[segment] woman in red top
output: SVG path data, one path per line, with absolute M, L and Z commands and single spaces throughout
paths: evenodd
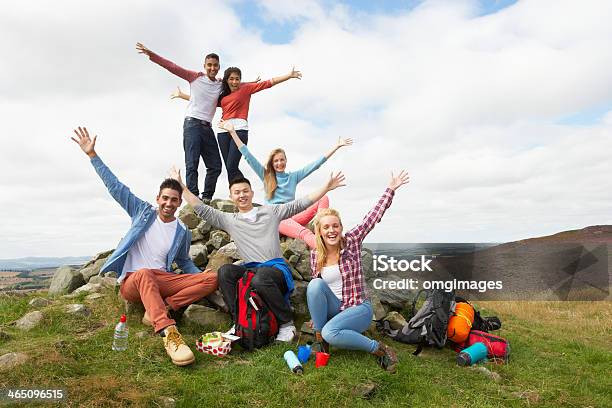
M 302 74 L 294 68 L 287 74 L 264 81 L 241 83 L 241 69 L 235 67 L 228 67 L 224 73 L 222 91 L 219 97 L 219 105 L 222 109 L 222 121 L 231 122 L 240 139 L 244 144 L 248 144 L 248 117 L 251 95 L 293 78 L 301 79 Z M 226 167 L 229 182 L 236 178 L 244 176 L 237 167 L 242 156 L 228 132 L 223 130 L 217 134 L 219 146 Z M 176 92 L 171 95 L 172 99 L 178 97 L 189 100 L 189 95 L 183 94 L 178 87 Z

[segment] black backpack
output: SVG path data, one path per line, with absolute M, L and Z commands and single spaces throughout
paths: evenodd
M 235 335 L 241 337 L 237 341 L 242 347 L 250 351 L 254 348 L 259 348 L 272 342 L 278 333 L 278 326 L 277 319 L 263 300 L 252 287 L 252 280 L 255 274 L 252 270 L 247 270 L 244 275 L 237 283 L 236 315 L 235 328 Z
M 417 355 L 422 351 L 423 346 L 434 346 L 441 349 L 446 343 L 448 321 L 454 308 L 455 298 L 454 291 L 450 292 L 435 289 L 430 291 L 420 290 L 414 300 L 412 306 L 412 313 L 413 317 L 400 329 L 396 330 L 391 329 L 389 322 L 385 321 L 382 324 L 381 331 L 386 335 L 397 341 L 410 344 L 418 344 L 417 350 L 412 354 Z M 422 292 L 428 293 L 423 304 L 416 312 L 416 304 Z
M 484 332 L 488 332 L 500 329 L 502 324 L 499 318 L 495 316 L 482 317 L 479 311 L 474 308 L 474 321 L 470 329 Z M 471 305 L 471 303 L 462 297 L 456 296 L 455 301 L 459 303 L 463 302 Z

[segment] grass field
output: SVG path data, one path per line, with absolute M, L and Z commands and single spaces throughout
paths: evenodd
M 497 407 L 501 406 L 600 407 L 612 406 L 612 302 L 482 302 L 476 305 L 487 315 L 498 315 L 504 326 L 497 334 L 509 339 L 512 347 L 511 361 L 508 365 L 483 364 L 490 370 L 499 374 L 501 379 L 496 382 L 478 370 L 455 366 L 455 352 L 449 349 L 425 350 L 418 358 L 411 355 L 416 347 L 395 343 L 401 361 L 397 373 L 389 374 L 379 368 L 372 356 L 359 352 L 333 350 L 328 367 L 315 370 L 313 362 L 308 362 L 303 376 L 291 374 L 281 355 L 292 346 L 276 345 L 252 353 L 234 352 L 224 359 L 196 353 L 196 363 L 187 369 L 174 366 L 166 355 L 160 337 L 149 335 L 139 338 L 135 334 L 146 329 L 134 315 L 130 319 L 130 346 L 127 352 L 111 352 L 112 332 L 124 306 L 110 290 L 105 297 L 90 304 L 93 313 L 88 317 L 67 316 L 62 310 L 64 304 L 82 302 L 85 294 L 75 299 L 58 299 L 51 305 L 42 309 L 45 317 L 42 325 L 28 332 L 21 332 L 8 324 L 32 309 L 27 304 L 32 296 L 0 296 L 0 326 L 14 338 L 0 341 L 0 355 L 9 352 L 24 352 L 30 357 L 27 363 L 0 374 L 0 388 L 65 388 L 68 396 L 61 406 L 86 407 L 121 406 L 163 406 L 160 397 L 172 397 L 178 407 L 228 407 L 239 406 L 262 407 L 438 407 Z M 220 328 L 179 326 L 189 346 L 202 333 Z M 375 385 L 375 391 L 366 398 L 358 396 L 363 385 Z

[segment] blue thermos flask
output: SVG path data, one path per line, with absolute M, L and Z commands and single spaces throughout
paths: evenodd
M 477 342 L 472 345 L 466 348 L 460 352 L 457 356 L 457 364 L 460 366 L 469 366 L 477 363 L 483 360 L 487 357 L 487 349 L 485 344 L 481 342 Z

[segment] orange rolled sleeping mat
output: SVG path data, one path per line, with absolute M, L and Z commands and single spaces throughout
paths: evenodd
M 456 305 L 453 315 L 450 317 L 447 329 L 447 335 L 448 339 L 456 343 L 462 343 L 468 338 L 474 319 L 474 307 L 468 303 L 458 302 Z

